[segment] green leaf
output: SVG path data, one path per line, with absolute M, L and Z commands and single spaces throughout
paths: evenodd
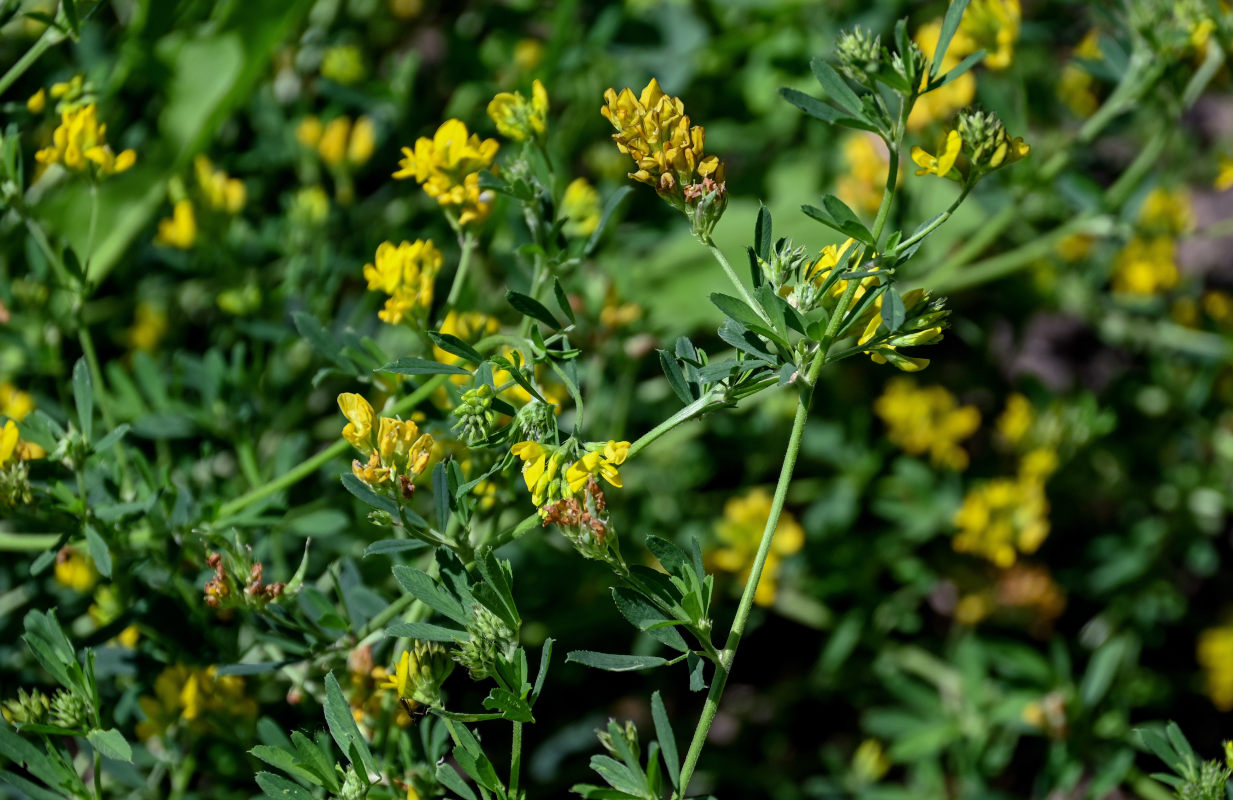
M 302 780 L 322 786 L 320 779 L 309 770 L 297 762 L 296 755 L 282 748 L 268 745 L 258 745 L 249 750 L 250 754 L 264 762 Z
M 31 649 L 39 663 L 64 687 L 70 689 L 78 688 L 84 690 L 74 679 L 80 672 L 80 667 L 76 660 L 75 651 L 59 624 L 53 609 L 46 613 L 36 610 L 29 611 L 24 618 L 25 633 L 23 639 Z
M 705 678 L 705 661 L 695 653 L 691 651 L 687 654 L 686 661 L 689 673 L 689 687 L 691 691 L 701 691 L 707 688 L 707 684 Z
M 450 718 L 445 718 L 445 722 L 451 734 L 458 744 L 451 752 L 465 773 L 478 782 L 481 786 L 504 795 L 504 789 L 491 762 L 485 754 L 476 737 L 464 725 L 456 724 Z
M 953 0 L 947 10 L 939 35 L 929 73 L 930 78 L 936 76 L 943 62 L 952 39 L 959 26 L 965 10 L 970 0 Z
M 351 472 L 341 474 L 340 479 L 347 491 L 368 505 L 388 513 L 397 520 L 399 512 L 398 504 L 390 498 L 377 493 L 367 484 L 361 480 Z
M 753 309 L 743 301 L 731 296 L 720 293 L 711 293 L 710 298 L 711 302 L 730 318 L 735 320 L 750 328 L 765 328 L 765 324 Z
M 1079 687 L 1080 697 L 1085 708 L 1094 708 L 1104 696 L 1111 684 L 1115 675 L 1131 649 L 1129 641 L 1123 637 L 1118 636 L 1108 639 L 1093 655 Z
M 542 322 L 555 330 L 562 327 L 549 310 L 531 296 L 511 290 L 507 290 L 506 299 L 515 310 L 524 315 Z
M 426 605 L 465 627 L 470 623 L 470 618 L 460 603 L 441 588 L 423 571 L 403 565 L 396 565 L 393 569 L 393 574 L 404 589 Z
M 309 781 L 318 783 L 334 793 L 339 792 L 339 776 L 334 757 L 328 741 L 323 732 L 318 732 L 316 742 L 300 731 L 292 731 L 291 738 L 299 758 L 298 763 L 305 769 L 310 771 L 315 777 Z
M 132 763 L 132 751 L 131 747 L 121 732 L 115 728 L 106 730 L 96 729 L 89 731 L 86 738 L 90 743 L 102 756 L 112 759 Z
M 801 206 L 802 212 L 819 222 L 853 239 L 859 239 L 863 236 L 871 239 L 871 234 L 864 230 L 864 225 L 854 225 L 850 222 L 845 223 L 835 219 L 828 212 L 808 204 Z
M 882 321 L 891 333 L 898 331 L 906 319 L 906 309 L 902 298 L 897 290 L 892 287 L 888 287 L 882 297 L 881 315 Z
M 493 590 L 495 603 L 498 607 L 492 608 L 490 603 L 484 603 L 513 630 L 521 628 L 521 619 L 515 603 L 512 591 L 512 569 L 509 562 L 499 560 L 490 549 L 477 557 L 476 566 L 485 584 Z
M 79 17 L 77 12 L 75 0 L 63 0 L 62 7 L 68 25 L 75 37 L 80 34 L 80 26 Z
M 447 352 L 478 364 L 482 363 L 486 359 L 469 344 L 458 337 L 450 334 L 430 331 L 426 334 L 438 347 Z
M 98 453 L 104 452 L 119 442 L 129 431 L 132 427 L 127 423 L 122 423 L 104 436 L 97 442 L 92 447 L 93 452 Z
M 385 539 L 370 544 L 364 551 L 364 558 L 373 555 L 387 555 L 397 553 L 422 551 L 430 547 L 429 543 L 416 539 Z
M 432 477 L 433 498 L 437 529 L 440 536 L 445 536 L 448 526 L 450 515 L 450 494 L 445 463 L 439 461 L 434 467 Z
M 342 348 L 317 319 L 306 311 L 297 311 L 291 316 L 297 331 L 311 344 L 318 354 L 324 356 L 349 375 L 354 372 L 355 367 L 341 352 Z
M 468 641 L 471 637 L 467 631 L 423 622 L 400 622 L 389 625 L 385 631 L 386 635 L 392 637 L 404 637 L 425 641 L 448 642 L 455 642 L 459 643 Z
M 538 699 L 547 674 L 550 663 L 552 651 L 555 640 L 551 638 L 545 640 L 541 650 L 541 655 L 539 667 L 531 695 L 531 702 L 533 703 Z
M 312 794 L 301 786 L 284 777 L 265 771 L 259 771 L 255 777 L 257 783 L 269 798 L 277 798 L 281 800 L 313 800 Z
M 674 356 L 664 349 L 657 350 L 663 371 L 671 389 L 681 402 L 686 405 L 693 401 L 693 395 L 681 369 Z
M 327 675 L 325 680 L 326 690 L 325 715 L 330 734 L 340 749 L 360 772 L 365 773 L 365 783 L 367 783 L 367 776 L 378 772 L 377 768 L 366 741 L 361 734 L 337 680 L 331 671 Z
M 617 222 L 617 214 L 626 199 L 632 195 L 633 187 L 624 184 L 610 196 L 606 203 L 598 226 L 588 239 L 583 251 L 583 256 L 589 256 L 594 253 L 609 228 Z
M 87 443 L 93 439 L 93 426 L 94 396 L 91 378 L 86 360 L 83 356 L 75 363 L 72 374 L 72 378 L 74 397 L 80 429 Z
M 838 73 L 823 58 L 813 58 L 809 63 L 814 76 L 828 96 L 834 103 L 849 112 L 852 116 L 865 122 L 869 121 L 864 112 L 860 98 L 852 90 Z
M 577 325 L 576 317 L 568 298 L 559 280 L 554 277 L 553 284 L 554 298 L 560 310 L 568 319 L 572 325 Z
M 596 755 L 591 758 L 590 763 L 591 768 L 606 782 L 615 789 L 635 797 L 644 798 L 648 796 L 645 775 L 620 762 L 606 755 Z M 614 744 L 619 740 L 613 739 Z
M 986 54 L 986 50 L 982 49 L 967 56 L 943 76 L 940 81 L 929 85 L 929 91 L 939 89 L 949 84 L 968 71 L 983 59 Z
M 840 119 L 841 115 L 827 104 L 803 92 L 787 87 L 783 87 L 778 91 L 784 99 L 809 115 L 830 124 L 834 124 Z
M 568 653 L 566 661 L 609 671 L 620 672 L 654 668 L 666 665 L 668 661 L 662 657 L 646 655 L 646 656 L 602 653 L 593 651 L 578 650 Z
M 622 615 L 634 626 L 658 641 L 678 651 L 686 652 L 689 648 L 683 637 L 673 626 L 681 622 L 670 617 L 654 605 L 644 596 L 630 589 L 623 587 L 614 587 L 612 591 L 614 602 Z
M 84 527 L 84 531 L 87 542 L 90 557 L 99 573 L 103 578 L 111 578 L 113 565 L 111 556 L 107 545 L 93 525 L 87 523 Z
M 827 212 L 840 224 L 843 231 L 852 231 L 849 235 L 853 238 L 870 245 L 874 245 L 872 233 L 867 229 L 852 210 L 841 200 L 833 194 L 828 194 L 823 197 L 823 205 Z
M 446 763 L 439 763 L 436 769 L 436 778 L 439 783 L 465 800 L 478 800 L 476 795 L 453 767 Z
M 374 370 L 374 372 L 387 372 L 406 375 L 439 374 L 452 374 L 471 375 L 470 371 L 456 365 L 445 364 L 415 357 L 403 357 Z
M 502 714 L 505 719 L 516 722 L 533 723 L 534 719 L 530 706 L 521 698 L 509 691 L 501 688 L 493 688 L 483 702 L 484 707 Z
M 754 238 L 756 255 L 763 261 L 769 262 L 771 255 L 772 233 L 772 220 L 770 210 L 764 205 L 760 205 L 755 225 Z
M 673 787 L 679 787 L 680 771 L 680 764 L 676 741 L 666 709 L 659 691 L 655 691 L 652 695 L 651 708 L 657 739 L 660 745 L 662 756 Z

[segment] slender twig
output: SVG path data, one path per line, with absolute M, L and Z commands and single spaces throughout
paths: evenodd
M 729 280 L 738 291 L 745 302 L 772 331 L 774 327 L 766 313 L 758 302 L 753 298 L 724 255 L 711 240 L 707 239 L 704 244 L 721 266 Z

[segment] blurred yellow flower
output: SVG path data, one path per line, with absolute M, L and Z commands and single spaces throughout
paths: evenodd
M 600 194 L 585 178 L 575 178 L 567 187 L 562 198 L 560 213 L 566 220 L 561 230 L 568 236 L 581 238 L 589 236 L 598 228 L 601 218 Z
M 41 88 L 27 100 L 27 107 L 30 112 L 37 114 L 41 113 L 44 109 L 46 104 L 46 90 Z
M 1177 285 L 1180 279 L 1180 273 L 1176 263 L 1176 242 L 1171 236 L 1161 236 L 1149 238 L 1134 236 L 1116 256 L 1113 263 L 1112 288 L 1115 293 L 1128 295 L 1145 296 L 1157 294 L 1171 289 Z
M 975 96 L 976 80 L 973 72 L 969 70 L 945 86 L 918 97 L 906 123 L 909 130 L 919 130 L 936 121 L 947 119 L 957 110 L 971 104 Z M 938 19 L 921 26 L 917 31 L 914 38 L 926 58 L 926 64 L 931 62 L 941 34 L 942 20 Z M 958 65 L 964 56 L 958 55 L 953 39 L 941 65 L 942 72 L 948 71 Z M 922 76 L 922 86 L 928 77 Z
M 875 783 L 881 780 L 890 768 L 890 762 L 880 742 L 874 739 L 866 739 L 857 748 L 853 755 L 851 763 L 851 771 L 854 778 L 858 783 L 863 785 Z
M 186 250 L 192 248 L 196 240 L 197 234 L 196 216 L 192 202 L 187 199 L 182 199 L 174 203 L 172 217 L 160 220 L 155 242 L 161 245 Z
M 29 393 L 20 390 L 10 382 L 0 382 L 0 416 L 8 418 L 0 435 L 0 465 L 4 464 L 11 458 L 23 461 L 42 459 L 47 452 L 39 445 L 20 439 L 17 424 L 22 421 L 36 408 L 32 397 Z
M 962 147 L 961 136 L 957 130 L 951 130 L 946 137 L 944 145 L 937 156 L 933 156 L 919 146 L 914 146 L 911 151 L 911 156 L 913 160 L 920 168 L 916 170 L 916 175 L 920 176 L 934 174 L 940 177 L 946 177 L 952 170 Z
M 1011 567 L 1020 553 L 1029 554 L 1036 551 L 1049 533 L 1048 504 L 1043 488 L 1038 482 L 1020 479 L 996 478 L 969 489 L 953 521 L 959 529 L 952 541 L 955 551 L 980 556 L 1001 567 Z
M 12 419 L 8 419 L 0 431 L 0 468 L 9 462 L 17 448 L 19 437 L 19 432 L 16 424 Z
M 151 303 L 142 301 L 138 303 L 135 310 L 135 317 L 133 325 L 128 329 L 126 337 L 130 346 L 135 350 L 140 350 L 146 352 L 154 352 L 168 329 L 168 321 L 167 314 L 159 307 Z
M 5 416 L 17 422 L 23 421 L 35 408 L 33 399 L 29 393 L 20 390 L 9 381 L 0 382 L 0 416 Z
M 1030 400 L 1022 394 L 1014 393 L 1007 397 L 1005 409 L 996 422 L 996 429 L 999 436 L 1011 447 L 1017 447 L 1030 430 L 1036 418 L 1035 410 Z
M 848 170 L 836 183 L 836 195 L 850 207 L 869 216 L 875 215 L 880 207 L 884 187 L 889 171 L 889 162 L 886 147 L 876 135 L 861 132 L 847 136 L 842 143 L 843 158 Z
M 724 181 L 724 165 L 717 156 L 705 153 L 705 129 L 701 126 L 692 126 L 681 99 L 664 93 L 653 77 L 637 98 L 628 87 L 619 93 L 610 88 L 604 92 L 605 105 L 600 110 L 617 132 L 612 136 L 619 150 L 632 158 L 637 168 L 627 176 L 654 187 L 659 194 L 680 203 L 684 202 L 685 188 L 707 180 L 721 185 Z
M 546 89 L 537 78 L 532 85 L 532 96 L 530 101 L 518 92 L 501 92 L 494 96 L 487 107 L 487 112 L 501 134 L 514 141 L 523 142 L 543 135 L 546 130 L 546 121 L 549 103 Z
M 1018 39 L 1021 13 L 1019 0 L 973 0 L 966 10 L 949 48 L 956 58 L 961 59 L 981 49 L 987 50 L 983 63 L 988 68 L 998 70 L 1008 67 L 1012 63 L 1014 46 Z
M 743 582 L 748 579 L 772 507 L 772 496 L 765 488 L 758 487 L 743 495 L 729 499 L 725 504 L 723 518 L 716 524 L 716 534 L 721 546 L 714 549 L 708 554 L 708 561 L 717 569 L 738 575 Z M 801 550 L 804 543 L 804 532 L 791 513 L 785 510 L 781 513 L 754 598 L 755 602 L 763 606 L 771 606 L 777 593 L 779 565 L 782 559 Z
M 194 159 L 194 170 L 198 184 L 208 206 L 216 210 L 235 215 L 244 207 L 246 200 L 246 192 L 244 183 L 238 179 L 232 178 L 224 171 L 214 169 L 208 157 L 199 153 Z
M 1139 222 L 1141 227 L 1154 233 L 1176 235 L 1191 231 L 1194 227 L 1194 213 L 1189 193 L 1184 187 L 1171 191 L 1162 187 L 1157 187 L 1147 194 L 1139 210 Z
M 1214 187 L 1220 191 L 1226 191 L 1233 187 L 1233 157 L 1224 156 L 1219 159 L 1219 171 L 1214 183 Z
M 960 406 L 954 396 L 943 386 L 918 387 L 910 378 L 898 377 L 888 382 L 885 391 L 875 402 L 874 410 L 887 427 L 887 439 L 911 455 L 929 454 L 933 465 L 961 471 L 967 467 L 969 459 L 959 442 L 971 436 L 980 426 L 980 413 L 975 406 Z
M 1204 673 L 1205 690 L 1215 707 L 1222 712 L 1233 711 L 1233 623 L 1206 629 L 1200 634 L 1197 644 L 1197 659 Z
M 136 731 L 138 738 L 143 741 L 152 737 L 165 734 L 172 726 L 182 722 L 195 733 L 202 733 L 233 720 L 254 717 L 258 711 L 256 702 L 244 694 L 244 682 L 241 677 L 232 675 L 219 676 L 217 667 L 191 667 L 178 664 L 165 668 L 154 681 L 154 696 L 139 697 L 139 705 L 146 718 L 137 724 Z
M 527 73 L 535 69 L 542 61 L 544 49 L 543 43 L 539 40 L 531 38 L 523 38 L 516 43 L 513 50 L 513 62 L 521 72 Z
M 499 148 L 498 142 L 494 139 L 481 140 L 478 135 L 470 134 L 462 120 L 450 119 L 442 124 L 431 139 L 423 136 L 416 141 L 414 148 L 402 147 L 403 158 L 399 162 L 400 169 L 393 174 L 394 179 L 414 178 L 429 196 L 435 198 L 441 206 L 458 215 L 458 223 L 462 225 L 485 219 L 490 211 L 491 200 L 479 188 L 479 172 L 490 167 Z
M 70 546 L 64 546 L 57 555 L 54 570 L 55 580 L 62 585 L 82 594 L 90 593 L 99 579 L 99 575 L 93 564 L 85 554 Z
M 417 240 L 412 243 L 404 241 L 396 246 L 387 241 L 377 247 L 374 263 L 364 265 L 363 272 L 370 290 L 380 290 L 390 295 L 383 310 L 378 313 L 379 318 L 390 324 L 399 324 L 406 318 L 417 319 L 427 314 L 431 307 L 434 294 L 434 281 L 443 263 L 443 256 L 431 240 Z
M 53 131 L 53 144 L 36 152 L 35 157 L 38 162 L 44 164 L 61 164 L 68 169 L 78 171 L 86 170 L 93 165 L 101 175 L 109 175 L 122 172 L 132 167 L 136 160 L 136 152 L 129 148 L 116 155 L 105 139 L 106 125 L 98 122 L 96 105 L 91 103 L 74 108 L 67 108 L 62 112 L 60 125 Z

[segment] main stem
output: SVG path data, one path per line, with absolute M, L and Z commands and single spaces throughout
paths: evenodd
M 511 759 L 509 786 L 509 795 L 512 800 L 518 800 L 519 794 L 519 780 L 522 744 L 523 723 L 515 721 L 513 725 Z

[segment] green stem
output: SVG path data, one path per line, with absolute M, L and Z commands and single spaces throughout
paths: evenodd
M 459 263 L 446 301 L 447 309 L 453 309 L 457 302 L 466 283 L 473 252 L 478 241 L 468 230 L 460 234 L 460 243 L 461 253 Z
M 730 281 L 746 303 L 771 330 L 775 329 L 773 325 L 759 303 L 753 298 L 728 261 L 721 251 L 709 239 L 704 241 L 705 245 L 719 263 Z
M 515 721 L 513 725 L 509 787 L 508 796 L 514 800 L 518 800 L 519 792 L 519 778 L 521 759 L 523 723 Z
M 101 755 L 97 748 L 94 749 L 93 770 L 93 781 L 95 793 L 98 800 L 102 800 L 103 796 L 102 787 L 102 768 Z
M 105 383 L 101 367 L 89 328 L 83 320 L 78 330 L 79 339 L 91 378 L 95 397 L 108 432 L 117 428 L 115 416 L 112 411 L 110 395 Z M 133 487 L 129 467 L 126 448 L 120 446 L 116 451 L 120 477 L 120 483 L 123 495 L 127 496 Z
M 905 127 L 904 122 L 909 109 L 915 99 L 915 93 L 902 101 L 899 108 L 897 121 L 894 131 L 894 142 L 888 142 L 889 157 L 887 181 L 872 232 L 875 248 L 879 244 L 881 235 L 888 219 L 897 185 L 899 166 L 899 161 Z
M 219 507 L 215 520 L 232 516 L 250 505 L 291 486 L 315 472 L 323 465 L 341 456 L 350 445 L 344 440 L 340 439 L 274 479 Z M 395 414 L 404 413 L 414 408 L 445 382 L 446 376 L 437 374 L 416 390 L 396 403 L 391 410 Z
M 665 420 L 631 444 L 630 448 L 627 454 L 627 459 L 633 458 L 640 451 L 680 424 L 707 411 L 718 402 L 712 398 L 711 394 L 707 393 L 681 409 L 671 417 Z
M 0 552 L 38 552 L 46 550 L 56 544 L 61 538 L 61 534 L 49 533 L 16 533 L 0 531 Z
M 4 93 L 46 50 L 62 41 L 66 38 L 64 34 L 56 28 L 48 26 L 40 37 L 30 48 L 0 79 L 0 96 Z
M 945 223 L 963 201 L 971 190 L 972 184 L 965 184 L 957 197 L 947 209 L 934 219 L 925 227 L 919 230 L 898 246 L 902 249 L 908 247 L 924 238 Z

